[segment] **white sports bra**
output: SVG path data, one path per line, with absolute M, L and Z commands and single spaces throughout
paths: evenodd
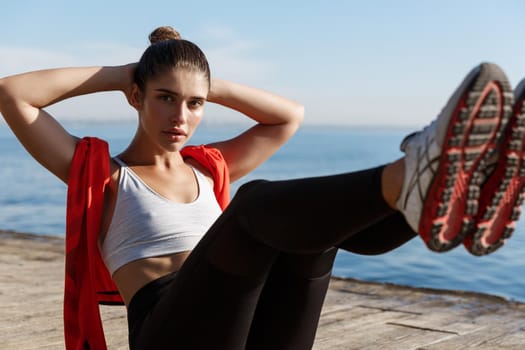
M 190 203 L 176 203 L 160 195 L 146 184 L 137 174 L 118 158 L 113 159 L 121 166 L 116 203 L 112 219 L 101 248 L 101 255 L 111 275 L 119 268 L 128 263 L 139 259 L 165 255 L 192 250 L 220 214 L 221 210 L 215 197 L 212 187 L 202 173 L 192 168 L 198 183 L 199 191 L 197 199 Z

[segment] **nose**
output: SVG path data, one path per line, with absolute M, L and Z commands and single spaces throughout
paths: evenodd
M 184 103 L 180 103 L 175 106 L 170 116 L 170 119 L 172 123 L 178 125 L 186 123 L 187 119 L 187 115 L 188 111 Z

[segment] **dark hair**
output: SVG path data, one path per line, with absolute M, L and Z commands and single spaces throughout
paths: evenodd
M 182 39 L 179 33 L 174 28 L 167 26 L 156 28 L 149 36 L 151 45 L 146 49 L 137 65 L 134 75 L 134 80 L 141 91 L 144 91 L 147 81 L 154 78 L 168 69 L 181 68 L 194 72 L 200 72 L 204 74 L 210 85 L 210 71 L 208 62 L 204 54 L 200 48 L 192 42 Z

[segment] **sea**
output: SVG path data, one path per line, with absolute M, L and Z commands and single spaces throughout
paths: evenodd
M 334 276 L 436 289 L 471 291 L 496 295 L 511 300 L 525 302 L 525 218 L 516 225 L 516 231 L 504 247 L 490 255 L 481 257 L 472 256 L 461 246 L 447 253 L 437 253 L 429 251 L 418 237 L 392 252 L 376 256 L 362 256 L 342 251 L 338 254 L 333 272 Z M 305 126 L 271 158 L 248 176 L 232 184 L 232 194 L 242 183 L 255 179 L 266 179 L 273 180 L 325 175 L 358 170 L 376 166 L 396 159 L 402 155 L 399 149 L 399 142 L 411 129 L 394 127 Z M 40 235 L 64 236 L 66 186 L 31 158 L 4 124 L 0 124 L 0 229 L 34 233 Z M 124 149 L 133 136 L 136 126 L 132 121 L 102 123 L 64 122 L 66 129 L 75 136 L 96 136 L 109 141 L 111 154 L 116 154 Z M 198 129 L 192 140 L 192 144 L 201 144 L 230 138 L 243 130 L 246 126 L 205 124 Z M 350 202 L 360 198 L 349 198 Z

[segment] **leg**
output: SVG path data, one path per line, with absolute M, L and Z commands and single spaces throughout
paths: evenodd
M 331 272 L 336 255 L 337 249 L 333 248 L 320 254 L 298 255 L 281 253 L 272 267 L 260 297 L 249 334 L 247 349 L 309 349 L 313 344 L 322 307 L 331 276 Z M 397 212 L 355 234 L 343 242 L 339 247 L 359 254 L 380 254 L 396 248 L 417 235 L 408 225 L 401 214 Z M 401 160 L 388 165 L 383 169 L 381 179 L 383 197 L 390 206 L 395 206 L 402 180 L 404 162 Z
M 276 260 L 268 277 L 259 299 L 251 327 L 246 348 L 251 350 L 260 349 L 310 349 L 313 344 L 323 304 L 330 280 L 332 267 L 337 251 L 335 247 L 323 253 L 306 255 L 281 254 Z
M 322 307 L 331 276 L 331 270 L 338 250 L 334 248 L 320 254 L 306 255 L 280 254 L 272 267 L 259 300 L 250 331 L 246 349 L 310 349 L 313 344 Z M 395 212 L 378 222 L 353 235 L 340 244 L 338 247 L 357 254 L 372 255 L 385 253 L 394 249 L 418 235 L 409 226 L 400 212 Z M 382 173 L 382 183 L 383 195 L 390 206 L 394 206 L 400 192 L 393 185 L 399 178 L 399 174 L 403 174 L 403 162 L 402 160 L 385 167 Z M 397 177 L 394 181 L 386 179 Z

